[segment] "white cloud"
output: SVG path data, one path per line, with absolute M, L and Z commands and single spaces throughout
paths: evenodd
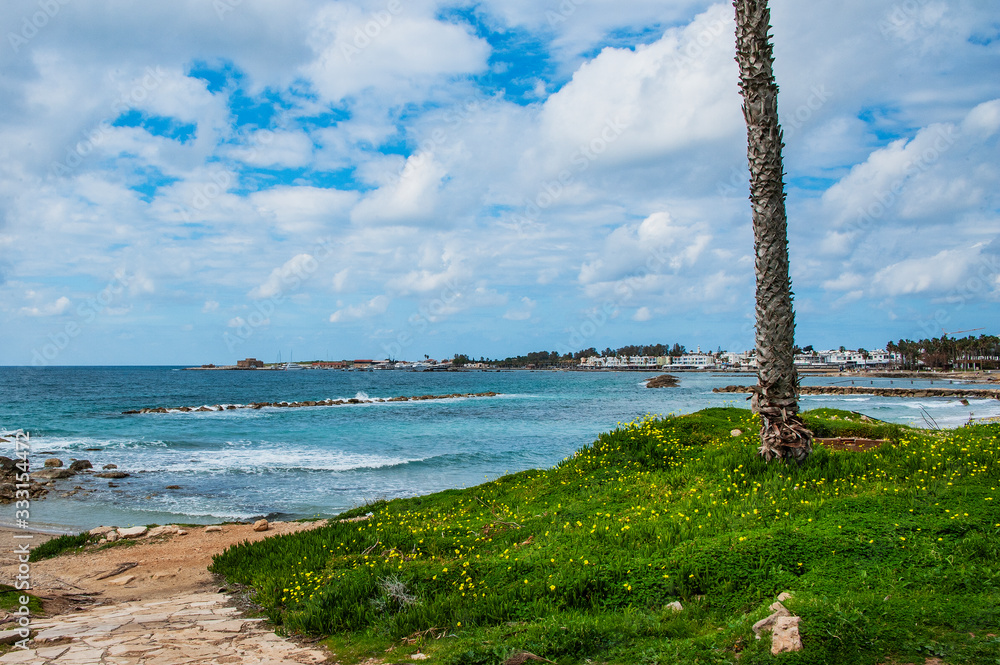
M 256 132 L 248 138 L 249 147 L 239 148 L 232 151 L 233 157 L 253 166 L 273 168 L 298 168 L 308 165 L 312 160 L 314 147 L 312 139 L 303 132 L 280 131 L 276 132 L 267 130 Z
M 508 310 L 504 315 L 504 319 L 515 321 L 524 321 L 531 318 L 537 303 L 537 302 L 527 297 L 523 297 L 519 302 L 519 306 Z
M 652 315 L 648 307 L 640 307 L 633 315 L 631 320 L 638 322 L 646 322 L 652 320 Z
M 414 15 L 421 10 L 412 6 L 380 22 L 373 14 L 346 3 L 328 4 L 312 20 L 313 30 L 308 42 L 316 53 L 316 59 L 301 70 L 326 99 L 335 102 L 373 88 L 395 100 L 420 99 L 429 94 L 433 84 L 450 76 L 476 73 L 484 70 L 490 49 L 485 41 L 474 36 L 463 26 L 435 20 L 430 17 Z
M 386 312 L 390 303 L 390 299 L 384 295 L 380 295 L 373 298 L 369 301 L 360 305 L 350 306 L 335 312 L 329 317 L 330 322 L 335 323 L 353 320 L 367 319 Z
M 318 267 L 318 262 L 314 257 L 308 254 L 298 254 L 278 268 L 274 269 L 265 281 L 250 291 L 249 297 L 257 300 L 272 298 L 284 295 L 288 292 L 296 290 L 301 287 L 302 283 L 314 274 Z
M 217 311 L 219 308 L 219 302 L 212 300 L 210 300 L 205 302 L 202 308 L 202 313 L 211 313 Z
M 978 268 L 986 268 L 986 274 L 992 277 L 996 274 L 995 269 L 996 259 L 982 253 L 982 247 L 943 250 L 931 256 L 916 257 L 899 261 L 877 272 L 872 283 L 872 289 L 876 294 L 892 296 L 932 293 L 939 294 L 961 290 L 970 279 L 981 285 L 977 288 L 991 290 L 977 277 Z
M 27 316 L 36 317 L 42 317 L 57 316 L 63 314 L 69 309 L 71 302 L 69 298 L 62 296 L 55 301 L 46 305 L 41 306 L 25 307 L 21 309 L 21 313 Z

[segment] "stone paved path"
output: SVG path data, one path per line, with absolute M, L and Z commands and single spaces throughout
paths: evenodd
M 238 609 L 227 605 L 228 598 L 222 594 L 202 592 L 185 595 L 175 599 L 115 604 L 34 622 L 31 628 L 39 630 L 30 650 L 15 650 L 1 657 L 0 663 L 30 663 L 34 665 L 212 665 L 247 663 L 269 665 L 308 665 L 326 662 L 327 654 L 315 648 L 303 647 L 276 635 L 263 624 L 263 620 L 242 618 Z

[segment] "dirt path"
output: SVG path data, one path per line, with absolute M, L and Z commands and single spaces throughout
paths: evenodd
M 29 651 L 18 649 L 0 657 L 0 663 L 51 663 L 61 665 L 93 663 L 131 665 L 180 665 L 186 663 L 317 663 L 326 661 L 328 655 L 316 648 L 307 648 L 277 636 L 259 620 L 243 618 L 228 596 L 219 593 L 218 581 L 207 570 L 213 555 L 234 544 L 311 529 L 324 523 L 272 523 L 268 531 L 255 533 L 250 525 L 223 525 L 220 531 L 206 531 L 204 527 L 186 528 L 186 535 L 168 534 L 96 551 L 92 549 L 30 564 L 34 594 L 42 599 L 47 617 L 33 620 L 32 629 L 39 631 Z M 16 572 L 12 533 L 0 533 L 0 583 L 12 584 Z M 40 545 L 45 536 L 36 536 L 31 547 Z

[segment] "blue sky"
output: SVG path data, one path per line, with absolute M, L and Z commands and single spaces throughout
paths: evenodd
M 464 353 L 478 357 L 661 342 L 743 351 L 753 345 L 753 252 L 731 4 L 683 0 L 388 0 L 349 2 L 12 0 L 0 7 L 0 327 L 0 364 L 228 364 L 240 358 L 422 358 Z M 800 2 L 773 0 L 772 7 L 788 188 L 789 234 L 800 345 L 876 348 L 891 339 L 916 338 L 975 328 L 997 335 L 1000 281 L 1000 7 L 971 0 Z

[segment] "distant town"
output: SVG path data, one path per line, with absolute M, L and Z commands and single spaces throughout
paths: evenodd
M 629 346 L 600 352 L 593 348 L 566 354 L 542 351 L 501 360 L 475 359 L 465 354 L 439 360 L 425 356 L 423 360 L 369 359 L 266 363 L 255 358 L 246 358 L 233 365 L 217 366 L 212 364 L 189 368 L 193 370 L 255 370 L 438 371 L 524 369 L 554 369 L 586 371 L 755 371 L 757 367 L 756 351 L 731 352 L 720 349 L 714 352 L 704 351 L 699 346 L 692 353 L 679 344 L 672 345 L 657 344 L 644 346 Z M 838 371 L 945 370 L 968 371 L 1000 369 L 1000 338 L 985 336 L 955 339 L 945 336 L 931 340 L 890 342 L 885 348 L 870 350 L 864 348 L 817 350 L 810 346 L 794 349 L 796 367 L 801 373 Z

